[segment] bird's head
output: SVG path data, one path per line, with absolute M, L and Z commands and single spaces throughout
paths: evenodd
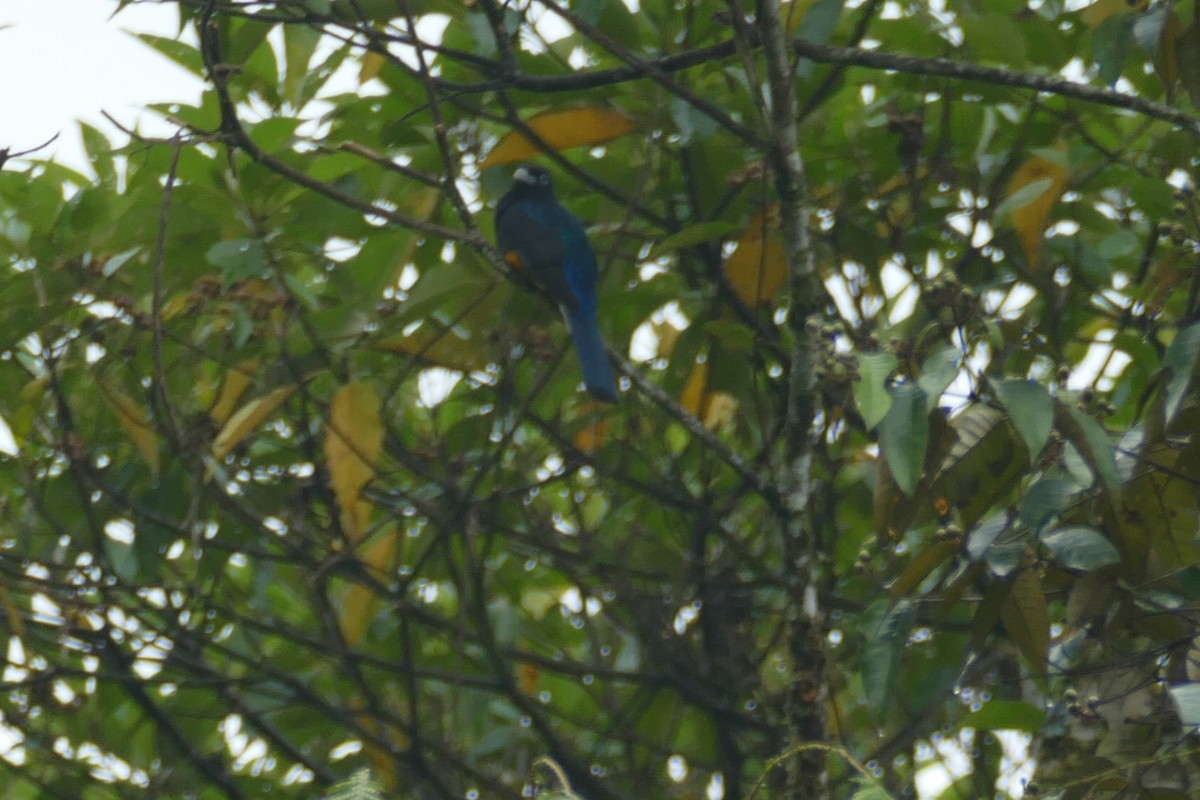
M 543 168 L 532 165 L 522 165 L 515 170 L 513 174 L 514 185 L 521 185 L 529 187 L 548 190 L 552 189 L 550 174 Z

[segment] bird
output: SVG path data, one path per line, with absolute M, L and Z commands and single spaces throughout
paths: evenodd
M 549 172 L 539 166 L 525 165 L 514 170 L 512 185 L 498 202 L 495 217 L 495 235 L 499 248 L 508 262 L 527 276 L 560 307 L 567 321 L 581 366 L 586 389 L 595 399 L 608 403 L 617 402 L 617 388 L 613 370 L 599 326 L 597 294 L 598 270 L 596 257 L 582 222 L 557 200 Z

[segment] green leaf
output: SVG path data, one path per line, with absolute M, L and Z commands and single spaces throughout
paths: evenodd
M 740 226 L 730 222 L 721 220 L 717 220 L 695 224 L 685 228 L 661 240 L 652 247 L 646 259 L 654 259 L 675 251 L 693 246 L 700 243 L 723 237 L 730 233 L 740 230 Z
M 1006 512 L 1001 511 L 993 514 L 978 525 L 969 535 L 966 544 L 966 550 L 971 560 L 979 560 L 987 553 L 998 536 L 1009 527 L 1009 518 Z
M 963 15 L 961 22 L 965 32 L 964 44 L 983 61 L 1005 64 L 1015 67 L 1023 67 L 1027 61 L 1026 36 L 1021 24 L 1014 20 L 1010 13 L 1003 11 L 991 11 L 983 13 Z
M 465 15 L 465 23 L 475 43 L 475 52 L 480 55 L 489 58 L 494 56 L 498 49 L 496 41 L 495 33 L 486 15 L 479 12 L 470 12 Z M 588 13 L 577 4 L 572 6 L 574 10 L 586 19 Z M 599 15 L 599 9 L 595 13 Z
M 1108 491 L 1115 495 L 1120 491 L 1120 481 L 1115 458 L 1115 451 L 1107 433 L 1097 421 L 1076 407 L 1073 403 L 1059 400 L 1058 407 L 1066 411 L 1066 420 L 1059 418 L 1060 427 L 1066 427 L 1068 439 L 1080 450 L 1088 465 L 1097 475 Z
M 797 38 L 811 43 L 822 44 L 828 43 L 833 34 L 845 4 L 845 0 L 816 0 L 810 7 L 799 24 L 796 33 Z
M 668 101 L 668 107 L 680 139 L 681 144 L 685 145 L 704 140 L 713 135 L 721 128 L 720 123 L 709 116 L 684 99 L 673 94 Z
M 324 86 L 351 53 L 351 45 L 347 45 L 333 51 L 317 66 L 309 69 L 296 93 L 293 103 L 297 108 L 301 108 L 308 104 Z
M 925 391 L 927 398 L 928 410 L 935 408 L 940 401 L 942 395 L 958 375 L 962 354 L 961 349 L 951 344 L 928 357 L 922 366 L 921 374 L 918 379 L 918 385 Z
M 1036 570 L 1024 569 L 1017 574 L 1001 607 L 1001 620 L 1010 638 L 1033 667 L 1040 671 L 1044 670 L 1048 652 L 1050 623 L 1046 596 Z
M 755 331 L 744 324 L 730 320 L 715 320 L 704 325 L 703 329 L 719 341 L 723 348 L 731 352 L 749 352 L 755 345 Z
M 241 71 L 236 74 L 237 80 L 245 85 L 248 90 L 255 93 L 274 106 L 278 106 L 280 101 L 279 90 L 279 64 L 273 47 L 266 37 L 273 26 L 265 25 L 248 25 L 234 37 L 231 43 L 229 58 L 236 64 L 238 60 L 237 53 L 245 49 L 246 54 L 241 63 Z
M 856 403 L 868 429 L 872 429 L 882 421 L 892 406 L 893 400 L 887 389 L 888 380 L 898 365 L 898 361 L 892 353 L 876 353 L 858 354 L 857 359 L 860 378 L 854 385 L 854 392 Z
M 1113 544 L 1097 530 L 1082 526 L 1072 526 L 1043 531 L 1041 541 L 1066 568 L 1086 572 L 1120 562 L 1120 556 Z
M 863 622 L 863 631 L 866 638 L 863 661 L 863 684 L 871 708 L 882 710 L 892 706 L 892 694 L 899 672 L 902 655 L 907 647 L 909 637 L 915 617 L 915 608 L 909 600 L 901 600 L 893 604 L 881 600 L 866 611 Z
M 1028 489 L 1021 501 L 1019 509 L 1019 520 L 1032 529 L 1037 530 L 1063 513 L 1080 487 L 1072 480 L 1059 477 L 1042 477 Z
M 593 26 L 599 21 L 601 14 L 609 3 L 619 1 L 617 0 L 575 0 L 572 4 L 572 8 L 579 16 Z
M 263 277 L 267 274 L 266 248 L 261 241 L 254 239 L 237 239 L 220 242 L 212 246 L 206 253 L 207 262 L 221 270 L 223 287 L 227 288 L 234 283 L 250 277 Z
M 1184 86 L 1194 107 L 1200 105 L 1200 18 L 1193 18 L 1192 22 L 1184 31 L 1176 45 L 1180 81 Z
M 1025 443 L 1032 459 L 1036 460 L 1049 438 L 1053 427 L 1054 410 L 1052 398 L 1044 387 L 1034 381 L 1024 380 L 1006 380 L 993 384 L 997 397 L 1008 413 L 1010 419 Z
M 835 30 L 845 4 L 845 0 L 816 0 L 808 8 L 796 29 L 796 36 L 801 40 L 818 44 L 825 44 L 829 42 Z M 802 80 L 811 76 L 815 67 L 815 63 L 808 59 L 799 59 L 796 70 L 796 76 Z
M 1013 573 L 1022 562 L 1026 553 L 1026 545 L 1024 541 L 1013 541 L 1000 544 L 994 544 L 986 550 L 984 557 L 985 563 L 992 574 L 999 577 L 1005 577 Z
M 203 77 L 205 73 L 205 69 L 201 55 L 197 48 L 179 40 L 143 33 L 133 34 L 140 40 L 195 75 Z
M 402 305 L 401 310 L 404 319 L 413 319 L 423 316 L 448 298 L 477 297 L 479 293 L 487 289 L 477 271 L 466 266 L 460 261 L 437 264 L 423 271 Z
M 1045 723 L 1046 715 L 1045 711 L 1032 704 L 1024 702 L 998 699 L 992 699 L 985 703 L 982 708 L 967 715 L 960 722 L 960 728 L 972 728 L 978 730 L 1015 730 L 1033 733 L 1040 731 Z
M 1138 235 L 1127 229 L 1123 229 L 1106 236 L 1099 242 L 1096 250 L 1099 256 L 1107 260 L 1118 259 L 1132 255 L 1137 252 L 1141 246 L 1141 240 Z
M 1037 200 L 1050 189 L 1054 182 L 1052 178 L 1039 178 L 1027 184 L 1006 197 L 1001 203 L 997 205 L 993 214 L 993 219 L 1000 220 L 1010 215 L 1015 211 L 1025 207 Z
M 251 130 L 252 137 L 262 150 L 269 153 L 289 150 L 295 141 L 296 131 L 301 123 L 298 119 L 275 117 L 255 124 Z
M 1133 41 L 1133 33 L 1134 15 L 1123 13 L 1107 18 L 1093 33 L 1093 44 L 1095 59 L 1099 67 L 1099 78 L 1107 85 L 1112 86 L 1121 76 L 1125 61 Z
M 139 569 L 137 554 L 134 543 L 119 541 L 108 536 L 104 536 L 103 542 L 107 560 L 118 577 L 126 581 L 136 580 Z
M 1168 347 L 1163 359 L 1162 365 L 1168 375 L 1166 394 L 1166 422 L 1171 422 L 1180 408 L 1187 389 L 1191 384 L 1200 350 L 1200 322 L 1181 329 Z
M 883 454 L 897 484 L 905 494 L 912 496 L 921 476 L 929 430 L 926 392 L 914 384 L 905 384 L 890 389 L 892 404 L 880 426 L 879 437 Z
M 1135 17 L 1132 26 L 1133 37 L 1141 48 L 1151 55 L 1157 54 L 1162 38 L 1163 29 L 1167 19 L 1168 5 L 1155 5 Z
M 350 777 L 338 782 L 328 789 L 322 796 L 323 800 L 384 800 L 385 796 L 381 787 L 369 769 L 364 768 L 353 773 Z
M 321 37 L 320 31 L 309 25 L 284 25 L 283 29 L 284 39 L 285 69 L 284 90 L 285 96 L 297 109 L 305 103 L 302 91 L 309 74 L 309 64 Z
M 882 786 L 870 782 L 860 778 L 855 780 L 855 783 L 858 787 L 849 800 L 895 800 L 895 796 L 889 792 Z
M 107 138 L 99 130 L 88 124 L 81 122 L 80 126 L 82 138 L 89 162 L 102 183 L 114 183 L 116 176 L 111 144 Z

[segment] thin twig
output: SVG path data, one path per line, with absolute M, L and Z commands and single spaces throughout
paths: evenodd
M 8 160 L 25 156 L 34 153 L 47 147 L 55 141 L 56 141 L 60 134 L 56 133 L 42 144 L 26 150 L 12 153 L 9 148 L 0 148 L 0 169 L 2 169 Z
M 777 493 L 763 479 L 744 458 L 707 428 L 702 421 L 688 411 L 662 389 L 643 375 L 633 363 L 621 353 L 609 346 L 608 351 L 621 373 L 625 374 L 640 391 L 652 400 L 724 461 L 759 493 L 768 499 L 777 497 Z
M 173 442 L 179 443 L 182 433 L 167 393 L 165 361 L 163 354 L 163 298 L 168 226 L 173 195 L 183 145 L 179 133 L 173 139 L 174 151 L 167 175 L 159 210 L 158 228 L 155 248 L 151 321 L 153 344 L 154 373 L 152 391 L 157 409 L 167 423 L 168 432 Z

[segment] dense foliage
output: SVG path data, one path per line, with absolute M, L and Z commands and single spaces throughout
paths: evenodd
M 0 170 L 0 415 L 13 437 L 0 462 L 0 620 L 7 638 L 0 773 L 4 797 L 314 797 L 368 765 L 386 796 L 519 798 L 538 756 L 551 755 L 582 797 L 913 796 L 920 768 L 944 755 L 968 764 L 922 790 L 959 798 L 1023 792 L 1018 767 L 1043 796 L 1189 798 L 1199 783 L 1200 655 L 1195 649 L 1200 408 L 1193 381 L 1200 344 L 1200 203 L 1192 189 L 1200 120 L 1200 3 L 770 0 L 757 3 L 479 0 L 179 0 L 180 37 L 142 39 L 207 82 L 201 104 L 157 108 L 179 131 L 166 140 L 83 127 L 93 175 L 25 156 Z M 490 244 L 494 202 L 524 159 L 550 168 L 563 203 L 587 222 L 601 265 L 601 323 L 624 377 L 616 406 L 588 400 L 559 314 Z

